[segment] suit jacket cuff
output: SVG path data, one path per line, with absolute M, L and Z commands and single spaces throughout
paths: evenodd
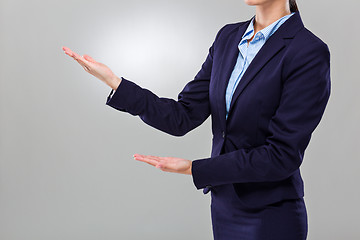
M 110 93 L 107 98 L 106 105 L 108 105 L 120 111 L 127 112 L 130 105 L 131 97 L 131 93 L 134 93 L 135 89 L 133 89 L 138 87 L 138 86 L 132 82 L 122 77 L 122 80 L 117 89 L 115 90 L 112 89 Z
M 208 159 L 198 159 L 200 160 L 196 160 L 192 161 L 192 174 L 193 182 L 196 188 L 199 189 L 207 187 L 212 186 L 211 183 L 211 176 L 209 176 L 206 172 L 206 167 L 204 168 L 203 166 Z

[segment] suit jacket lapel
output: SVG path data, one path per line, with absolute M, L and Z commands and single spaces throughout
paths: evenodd
M 230 104 L 229 116 L 234 105 L 239 96 L 253 79 L 257 74 L 271 58 L 275 56 L 281 49 L 285 47 L 285 38 L 292 38 L 303 26 L 299 13 L 297 12 L 283 24 L 266 42 L 262 47 L 246 70 L 241 80 L 236 88 Z M 230 69 L 226 69 L 227 73 L 226 77 L 227 77 L 225 88 L 226 89 L 229 78 L 235 64 L 235 62 L 231 64 Z M 235 54 L 238 55 L 238 49 Z M 225 100 L 225 93 L 223 97 Z M 242 34 L 239 40 L 240 41 Z M 291 25 L 291 27 L 288 26 Z M 237 47 L 237 42 L 236 47 Z
M 283 39 L 276 37 L 278 36 L 274 36 L 270 38 L 269 38 L 265 44 L 262 47 L 250 64 L 241 79 L 241 80 L 236 88 L 233 96 L 230 105 L 229 116 L 235 102 L 239 96 L 250 82 L 269 60 L 285 46 Z
M 238 45 L 251 20 L 251 19 L 240 26 L 238 30 L 230 36 L 227 43 L 227 47 L 224 53 L 220 68 L 221 69 L 219 74 L 218 89 L 219 93 L 218 106 L 220 116 L 223 129 L 225 129 L 226 119 L 226 111 L 225 94 L 228 82 L 233 69 L 236 63 L 239 51 L 238 49 Z

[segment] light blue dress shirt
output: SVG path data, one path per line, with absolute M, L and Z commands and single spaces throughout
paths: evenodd
M 291 14 L 284 16 L 265 28 L 257 32 L 252 41 L 248 45 L 247 42 L 254 34 L 254 28 L 253 24 L 255 17 L 253 17 L 238 46 L 239 52 L 236 64 L 233 70 L 229 80 L 225 95 L 226 101 L 226 119 L 228 116 L 228 114 L 232 97 L 237 86 L 249 65 L 256 55 L 261 48 L 269 38 L 287 19 L 291 17 L 295 13 L 291 13 Z

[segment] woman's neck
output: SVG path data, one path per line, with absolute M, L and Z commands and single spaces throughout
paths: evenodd
M 283 1 L 272 1 L 265 5 L 261 5 L 256 6 L 256 11 L 254 27 L 255 32 L 256 32 L 268 26 L 274 22 L 282 17 L 287 15 L 291 13 L 289 5 L 287 0 L 287 4 L 284 4 Z

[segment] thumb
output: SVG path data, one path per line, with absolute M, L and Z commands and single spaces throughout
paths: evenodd
M 82 56 L 86 59 L 85 60 L 95 63 L 96 62 L 93 58 L 88 55 L 87 56 L 86 54 Z

